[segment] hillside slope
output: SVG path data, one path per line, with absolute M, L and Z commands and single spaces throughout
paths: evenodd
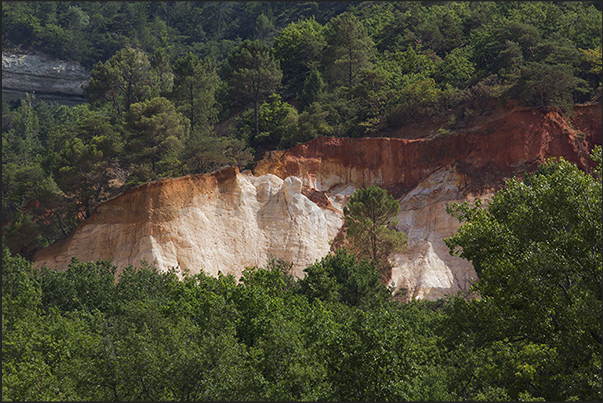
M 321 138 L 284 151 L 269 152 L 251 172 L 230 168 L 210 174 L 189 176 L 150 183 L 136 188 L 98 206 L 90 217 L 70 236 L 36 253 L 34 261 L 36 267 L 65 268 L 73 255 L 83 261 L 110 259 L 120 268 L 130 264 L 138 265 L 142 259 L 155 264 L 162 270 L 178 266 L 194 273 L 204 270 L 214 276 L 220 271 L 239 276 L 245 267 L 264 264 L 270 255 L 293 261 L 295 276 L 303 276 L 303 268 L 329 253 L 330 243 L 343 225 L 342 209 L 354 190 L 366 185 L 374 184 L 387 188 L 401 203 L 399 229 L 409 234 L 409 245 L 406 252 L 390 257 L 394 266 L 391 281 L 396 289 L 404 288 L 417 298 L 435 299 L 466 288 L 477 275 L 469 262 L 450 256 L 443 240 L 456 231 L 459 223 L 445 212 L 445 205 L 452 201 L 474 200 L 477 196 L 487 200 L 506 178 L 534 169 L 547 158 L 561 156 L 584 169 L 589 169 L 588 153 L 594 144 L 601 144 L 601 105 L 576 106 L 574 116 L 568 121 L 560 113 L 523 109 L 506 110 L 496 117 L 458 133 L 414 140 L 386 138 Z

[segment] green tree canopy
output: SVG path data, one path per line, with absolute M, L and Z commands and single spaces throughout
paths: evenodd
M 319 101 L 321 97 L 324 93 L 326 89 L 326 84 L 319 70 L 315 68 L 313 68 L 305 79 L 303 85 L 301 93 L 298 99 L 298 107 L 300 112 L 302 112 L 307 108 L 314 102 Z
M 178 156 L 184 144 L 183 142 L 189 134 L 189 123 L 187 119 L 177 112 L 173 104 L 165 98 L 159 97 L 148 101 L 133 104 L 126 118 L 127 123 L 125 126 L 127 142 L 125 149 L 128 161 L 135 164 L 150 165 L 152 175 L 167 176 L 176 175 L 181 166 Z
M 155 73 L 159 82 L 159 95 L 164 96 L 168 95 L 172 91 L 174 83 L 174 71 L 173 73 L 169 54 L 167 49 L 163 47 L 160 47 L 155 50 L 150 59 L 151 66 Z
M 174 72 L 175 76 L 173 92 L 171 96 L 172 101 L 177 105 L 177 110 L 189 118 L 191 125 L 191 130 L 195 130 L 197 127 L 207 129 L 209 125 L 215 123 L 217 116 L 216 102 L 215 93 L 219 82 L 219 78 L 216 72 L 215 63 L 208 58 L 202 60 L 190 51 L 188 54 L 178 59 L 174 66 Z
M 253 103 L 255 127 L 254 137 L 259 136 L 259 117 L 258 117 L 260 102 L 268 95 L 274 92 L 281 83 L 282 73 L 278 64 L 270 53 L 269 47 L 262 42 L 245 40 L 229 58 L 229 64 L 233 70 L 230 79 L 230 85 L 234 96 L 242 97 L 243 101 L 247 103 Z
M 374 261 L 364 259 L 359 262 L 356 256 L 348 252 L 344 247 L 325 257 L 320 261 L 304 269 L 305 277 L 299 281 L 300 292 L 311 299 L 320 299 L 327 302 L 342 302 L 350 306 L 366 308 L 389 300 L 392 296 L 380 279 L 379 271 Z
M 143 50 L 126 47 L 117 52 L 105 63 L 99 62 L 92 71 L 89 83 L 84 89 L 84 93 L 93 105 L 99 106 L 106 104 L 113 106 L 118 113 L 129 111 L 130 107 L 133 103 L 145 101 L 158 90 L 158 82 L 147 55 Z
M 271 33 L 274 28 L 273 22 L 263 13 L 257 17 L 253 31 L 254 31 L 254 39 L 262 41 L 267 42 Z
M 441 63 L 439 75 L 442 82 L 450 83 L 452 85 L 456 87 L 463 88 L 465 83 L 466 83 L 475 71 L 474 64 L 471 60 L 472 53 L 472 49 L 466 47 L 464 48 L 456 48 L 446 55 Z
M 367 30 L 354 14 L 344 13 L 329 21 L 325 34 L 327 43 L 324 50 L 323 61 L 323 65 L 325 69 L 325 75 L 332 85 L 344 85 L 351 89 L 359 72 L 372 66 L 371 61 L 375 53 L 374 43 L 368 35 Z
M 245 112 L 237 125 L 237 133 L 241 138 L 246 140 L 251 147 L 273 148 L 279 145 L 282 138 L 289 135 L 296 130 L 297 118 L 298 118 L 297 111 L 289 104 L 282 101 L 280 95 L 276 94 L 271 94 L 267 100 L 260 105 L 258 113 L 258 124 L 259 134 L 255 136 L 254 127 L 254 117 L 251 109 Z
M 548 162 L 522 180 L 511 178 L 484 208 L 479 202 L 474 208 L 466 204 L 452 204 L 448 210 L 461 220 L 461 227 L 453 236 L 445 240 L 452 253 L 472 262 L 479 276 L 473 288 L 481 298 L 464 305 L 451 319 L 459 329 L 455 341 L 464 344 L 462 333 L 471 334 L 477 346 L 490 348 L 491 359 L 508 363 L 489 375 L 508 391 L 511 399 L 517 399 L 523 392 L 550 400 L 567 400 L 578 396 L 587 400 L 597 400 L 601 397 L 602 297 L 603 291 L 602 202 L 601 174 L 589 175 L 563 159 Z M 596 147 L 596 158 L 600 165 L 601 147 Z M 524 362 L 524 367 L 512 367 L 516 362 Z M 464 315 L 470 315 L 475 319 L 468 322 Z
M 187 167 L 187 172 L 192 173 L 206 173 L 225 166 L 244 166 L 253 160 L 253 153 L 244 140 L 228 136 L 222 136 L 200 135 L 193 133 L 182 153 L 182 159 Z
M 287 83 L 287 88 L 293 92 L 299 92 L 306 78 L 310 72 L 312 65 L 316 64 L 325 45 L 325 41 L 323 35 L 323 27 L 312 18 L 291 23 L 279 31 L 276 36 L 272 45 L 275 57 L 279 60 L 283 73 L 283 81 Z

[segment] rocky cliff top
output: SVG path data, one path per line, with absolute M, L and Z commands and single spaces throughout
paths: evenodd
M 326 190 L 344 183 L 359 186 L 374 184 L 387 188 L 396 196 L 401 196 L 416 186 L 423 179 L 441 167 L 454 164 L 465 174 L 481 181 L 473 183 L 490 189 L 502 183 L 502 179 L 533 169 L 547 158 L 562 156 L 582 169 L 590 169 L 589 151 L 596 144 L 601 144 L 601 105 L 577 106 L 569 120 L 556 111 L 542 112 L 534 109 L 516 108 L 497 113 L 493 118 L 462 132 L 417 139 L 381 138 L 320 138 L 283 151 L 268 152 L 253 170 L 256 175 L 271 173 L 283 178 L 292 175 L 304 178 L 304 185 Z

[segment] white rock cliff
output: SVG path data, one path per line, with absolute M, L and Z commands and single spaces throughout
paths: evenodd
M 329 243 L 343 223 L 341 213 L 331 209 L 322 209 L 302 194 L 301 180 L 295 177 L 282 179 L 270 174 L 257 177 L 239 173 L 237 169 L 232 168 L 212 175 L 196 175 L 155 183 L 141 192 L 138 188 L 98 207 L 93 217 L 83 223 L 67 242 L 60 243 L 60 254 L 39 253 L 35 266 L 66 267 L 72 255 L 82 260 L 110 259 L 120 268 L 130 264 L 138 265 L 142 259 L 155 264 L 163 271 L 176 266 L 190 269 L 192 273 L 205 272 L 216 276 L 219 270 L 239 277 L 245 267 L 264 265 L 271 255 L 294 262 L 295 275 L 300 276 L 304 268 L 326 255 L 330 247 Z
M 303 269 L 328 254 L 331 242 L 344 222 L 341 209 L 355 188 L 351 186 L 324 193 L 334 206 L 320 207 L 302 193 L 302 180 L 294 175 L 283 180 L 272 174 L 255 176 L 232 169 L 211 175 L 195 175 L 156 183 L 143 191 L 138 188 L 98 207 L 93 217 L 83 223 L 71 237 L 56 246 L 62 246 L 59 253 L 51 247 L 40 252 L 36 257 L 36 267 L 66 267 L 73 255 L 82 261 L 108 259 L 121 268 L 130 264 L 139 265 L 141 260 L 156 264 L 161 271 L 174 267 L 187 268 L 194 274 L 202 270 L 214 276 L 220 271 L 239 277 L 245 267 L 265 265 L 270 256 L 293 262 L 294 276 L 303 277 Z M 410 244 L 408 250 L 391 258 L 394 265 L 392 280 L 396 286 L 409 288 L 415 297 L 432 299 L 457 290 L 459 282 L 476 276 L 469 262 L 449 256 L 441 237 L 449 236 L 459 227 L 446 213 L 443 198 L 417 200 L 421 191 L 401 201 L 400 228 L 408 233 Z M 431 193 L 438 193 L 437 188 L 446 188 L 448 199 L 459 196 L 458 189 L 446 181 L 453 173 L 439 171 L 421 186 L 432 186 Z

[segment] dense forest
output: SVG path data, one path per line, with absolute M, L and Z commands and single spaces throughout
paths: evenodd
M 16 102 L 2 102 L 2 396 L 10 400 L 602 400 L 602 224 L 601 147 L 591 154 L 599 166 L 587 174 L 564 160 L 550 161 L 522 180 L 510 179 L 487 206 L 450 205 L 449 210 L 463 225 L 447 242 L 451 252 L 471 261 L 480 277 L 469 293 L 432 301 L 399 302 L 379 280 L 378 261 L 361 260 L 344 248 L 305 269 L 304 279 L 289 277 L 290 263 L 278 260 L 246 270 L 240 282 L 230 276 L 192 275 L 180 272 L 161 273 L 145 262 L 119 273 L 111 261 L 72 262 L 67 271 L 33 270 L 30 260 L 35 251 L 71 234 L 99 203 L 151 180 L 212 171 L 231 164 L 250 168 L 267 150 L 282 149 L 323 136 L 376 137 L 433 117 L 446 118 L 439 136 L 461 130 L 498 103 L 571 113 L 574 103 L 602 102 L 602 2 L 574 2 L 63 2 L 2 2 L 2 52 L 40 53 L 80 63 L 92 71 L 84 93 L 89 102 L 71 107 L 36 100 L 34 94 Z

